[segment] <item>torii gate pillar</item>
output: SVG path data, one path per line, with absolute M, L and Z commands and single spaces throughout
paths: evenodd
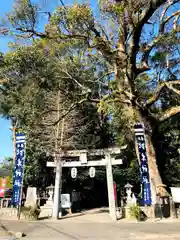
M 110 154 L 107 154 L 105 157 L 107 165 L 106 163 L 106 170 L 107 182 L 108 194 L 109 210 L 110 218 L 111 216 L 112 220 L 117 220 L 116 209 L 114 194 L 113 176 L 112 167 L 111 157 Z
M 61 162 L 59 161 L 57 161 L 56 166 L 55 181 L 54 194 L 54 198 L 52 214 L 52 218 L 57 219 L 59 218 L 59 211 L 60 213 L 61 215 L 62 213 L 61 208 L 61 204 L 58 203 L 60 203 L 61 191 L 61 187 L 62 173 L 62 169 Z

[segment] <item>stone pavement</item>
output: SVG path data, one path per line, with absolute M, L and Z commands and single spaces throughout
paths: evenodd
M 13 235 L 9 233 L 7 228 L 5 227 L 1 221 L 0 222 L 0 240 L 14 240 L 16 239 L 12 236 Z
M 1 221 L 4 227 L 11 231 L 24 232 L 27 236 L 23 239 L 34 240 L 44 240 L 48 239 L 55 240 L 121 240 L 151 240 L 160 239 L 167 240 L 180 240 L 180 221 L 172 221 L 146 222 L 139 223 L 123 221 L 121 220 L 117 222 L 112 222 L 109 218 L 107 214 L 103 213 L 102 214 L 98 214 L 78 215 L 72 218 L 67 218 L 56 221 L 50 220 L 32 222 L 20 221 Z

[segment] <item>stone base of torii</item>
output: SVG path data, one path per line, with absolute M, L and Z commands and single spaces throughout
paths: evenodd
M 121 159 L 117 159 L 117 157 L 121 154 L 121 150 L 127 149 L 126 148 L 126 146 L 119 148 L 96 149 L 94 150 L 75 150 L 58 153 L 54 154 L 54 157 L 55 161 L 53 162 L 47 162 L 47 166 L 56 168 L 55 186 L 54 191 L 54 200 L 53 207 L 52 216 L 54 219 L 58 219 L 60 214 L 61 217 L 61 212 L 60 199 L 62 179 L 62 168 L 65 167 L 70 167 L 68 168 L 77 167 L 87 167 L 104 166 L 106 167 L 107 185 L 108 192 L 109 212 L 110 216 L 113 220 L 117 220 L 116 207 L 114 195 L 114 191 L 112 165 L 119 165 L 123 163 Z M 91 157 L 91 160 L 88 160 L 89 157 Z M 100 160 L 95 160 L 95 159 L 100 158 Z M 92 158 L 93 157 L 95 158 L 93 161 Z

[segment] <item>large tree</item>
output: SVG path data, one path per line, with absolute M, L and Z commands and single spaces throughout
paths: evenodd
M 39 25 L 39 15 L 44 11 L 40 11 L 36 5 L 32 4 L 30 0 L 19 0 L 12 11 L 8 16 L 11 32 L 19 39 L 27 38 L 31 39 L 38 38 L 59 44 L 66 42 L 78 41 L 85 47 L 89 57 L 98 56 L 96 65 L 100 61 L 106 61 L 110 71 L 103 73 L 114 77 L 114 84 L 110 84 L 108 93 L 99 99 L 95 99 L 90 88 L 86 88 L 76 78 L 76 82 L 81 88 L 82 92 L 86 91 L 86 95 L 71 106 L 67 113 L 78 104 L 87 101 L 98 102 L 100 111 L 104 109 L 109 102 L 118 103 L 117 107 L 121 113 L 131 119 L 129 127 L 132 129 L 134 123 L 138 121 L 143 122 L 146 128 L 149 162 L 151 182 L 153 186 L 152 190 L 156 193 L 156 187 L 162 184 L 162 180 L 157 165 L 155 149 L 153 143 L 153 137 L 158 126 L 169 118 L 180 112 L 180 105 L 167 105 L 165 109 L 161 107 L 162 97 L 172 91 L 179 96 L 179 73 L 173 63 L 179 64 L 179 17 L 180 13 L 178 9 L 179 5 L 179 0 L 130 0 L 126 1 L 104 0 L 100 2 L 100 8 L 93 12 L 90 6 L 85 4 L 68 6 L 63 3 L 59 6 L 51 13 L 46 10 L 43 14 L 47 14 L 48 18 L 43 31 L 42 25 Z M 156 79 L 154 73 L 155 67 L 151 61 L 154 58 L 160 56 L 165 53 L 167 60 L 166 71 Z M 148 72 L 144 88 L 149 89 L 149 97 L 140 90 L 139 79 L 146 75 L 145 72 Z M 2 29 L 2 32 L 8 34 L 8 27 Z M 162 187 L 160 193 L 164 192 Z
M 95 72 L 97 76 L 101 73 L 100 69 L 96 72 L 93 61 L 90 62 L 84 52 L 76 43 L 69 45 L 57 45 L 49 43 L 44 47 L 44 42 L 40 40 L 36 40 L 29 46 L 16 46 L 3 56 L 0 72 L 1 79 L 7 79 L 0 87 L 1 94 L 0 97 L 0 114 L 8 118 L 14 119 L 17 131 L 18 127 L 26 133 L 27 148 L 25 172 L 25 184 L 40 186 L 45 186 L 53 180 L 49 176 L 53 172 L 46 168 L 46 162 L 50 155 L 61 148 L 66 149 L 74 149 L 93 148 L 107 146 L 109 140 L 106 119 L 101 116 L 97 111 L 96 105 L 82 100 L 82 104 L 76 105 L 77 102 L 88 93 L 81 93 L 81 86 L 82 82 L 86 82 L 86 87 L 90 87 L 93 91 L 95 95 L 99 95 L 103 88 L 98 82 L 94 82 Z M 71 109 L 70 114 L 66 115 L 67 109 Z M 65 121 L 59 121 L 60 116 Z M 76 82 L 78 76 L 78 85 Z

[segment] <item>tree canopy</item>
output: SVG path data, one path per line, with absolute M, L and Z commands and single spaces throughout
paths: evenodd
M 173 117 L 180 113 L 179 94 L 179 19 L 180 15 L 179 6 L 179 0 L 156 0 L 100 1 L 97 15 L 88 3 L 67 5 L 63 2 L 52 11 L 47 9 L 42 9 L 36 4 L 28 0 L 18 0 L 14 6 L 13 11 L 7 15 L 6 24 L 2 25 L 1 34 L 12 34 L 16 40 L 16 44 L 11 45 L 17 50 L 6 55 L 2 61 L 1 77 L 6 79 L 13 87 L 13 81 L 18 81 L 18 85 L 14 86 L 16 90 L 20 89 L 25 93 L 22 99 L 18 97 L 16 101 L 22 101 L 18 117 L 26 123 L 26 116 L 32 116 L 28 118 L 30 128 L 36 121 L 42 124 L 50 120 L 52 126 L 52 117 L 54 119 L 53 126 L 57 126 L 65 117 L 73 119 L 74 110 L 79 117 L 82 110 L 99 109 L 95 115 L 99 126 L 107 120 L 106 114 L 114 123 L 114 129 L 123 129 L 122 133 L 127 133 L 132 138 L 133 127 L 136 122 L 142 122 L 146 128 L 150 173 L 151 180 L 155 188 L 162 183 L 157 164 L 158 148 L 155 147 L 155 137 L 158 129 Z M 62 97 L 61 108 L 63 103 L 63 112 L 51 100 L 59 90 Z M 44 101 L 54 109 L 45 108 L 51 113 L 45 117 L 42 110 Z M 22 111 L 22 104 L 29 105 L 30 114 Z M 8 84 L 3 86 L 2 91 L 8 91 Z M 46 16 L 46 20 L 40 21 L 42 14 Z M 122 139 L 118 138 L 119 132 L 114 134 L 122 143 Z M 9 109 L 7 104 L 3 109 Z M 37 108 L 38 103 L 38 111 L 32 111 Z M 27 45 L 22 47 L 22 43 Z M 14 111 L 14 107 L 9 108 Z

